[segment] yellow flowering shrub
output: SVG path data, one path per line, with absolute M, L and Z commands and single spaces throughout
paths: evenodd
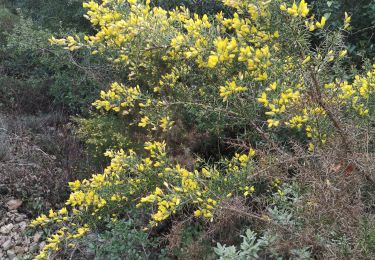
M 210 122 L 219 135 L 227 128 L 238 130 L 238 139 L 255 129 L 272 133 L 274 129 L 284 127 L 304 132 L 310 142 L 307 149 L 314 150 L 317 145 L 324 145 L 330 136 L 337 134 L 345 140 L 339 120 L 342 113 L 350 113 L 357 121 L 368 120 L 368 99 L 375 91 L 375 65 L 366 75 L 358 75 L 351 79 L 343 77 L 345 70 L 342 63 L 347 53 L 341 42 L 341 33 L 328 31 L 326 17 L 315 18 L 305 1 L 233 0 L 223 1 L 233 12 L 229 15 L 221 12 L 213 16 L 193 14 L 183 7 L 168 11 L 151 5 L 150 1 L 124 0 L 104 0 L 99 4 L 93 1 L 83 4 L 88 9 L 87 17 L 98 33 L 81 38 L 77 36 L 64 39 L 51 38 L 51 42 L 65 47 L 72 51 L 82 48 L 90 49 L 92 54 L 105 56 L 115 67 L 129 74 L 127 82 L 114 82 L 107 91 L 101 92 L 100 98 L 92 105 L 104 113 L 114 113 L 128 118 L 129 124 L 147 130 L 149 141 L 145 143 L 144 151 L 109 151 L 105 154 L 111 158 L 110 165 L 100 174 L 93 175 L 91 179 L 69 183 L 72 192 L 67 202 L 69 212 L 64 208 L 58 212 L 51 212 L 34 220 L 33 226 L 50 224 L 60 226 L 40 254 L 41 258 L 47 257 L 49 250 L 58 250 L 60 242 L 73 241 L 101 221 L 114 221 L 130 208 L 137 208 L 149 214 L 151 227 L 181 212 L 213 221 L 216 209 L 225 198 L 233 196 L 249 196 L 256 190 L 248 178 L 253 171 L 255 151 L 251 149 L 247 154 L 235 154 L 231 160 L 225 159 L 217 163 L 188 169 L 174 162 L 168 155 L 165 142 L 161 140 L 160 133 L 169 131 L 181 114 L 189 113 L 193 115 L 189 123 L 193 124 L 199 121 Z M 319 44 L 313 47 L 309 38 L 318 31 L 322 38 Z M 346 13 L 344 29 L 349 27 L 350 18 Z
M 325 29 L 327 21 L 325 17 L 315 17 L 310 11 L 308 4 L 304 1 L 222 1 L 234 10 L 231 17 L 219 12 L 214 18 L 205 15 L 199 16 L 182 7 L 171 11 L 166 11 L 159 7 L 152 7 L 149 1 L 104 1 L 101 5 L 91 1 L 83 5 L 89 9 L 87 17 L 98 30 L 97 34 L 79 39 L 75 37 L 64 39 L 51 38 L 51 42 L 71 48 L 90 48 L 94 54 L 102 54 L 116 65 L 129 71 L 129 81 L 138 83 L 142 81 L 142 86 L 134 88 L 124 88 L 120 83 L 114 83 L 108 93 L 102 93 L 101 99 L 94 104 L 98 108 L 129 114 L 133 109 L 136 120 L 134 124 L 144 128 L 167 130 L 173 126 L 173 119 L 177 117 L 175 113 L 180 109 L 199 111 L 192 120 L 205 120 L 207 110 L 213 117 L 212 124 L 221 125 L 223 121 L 231 121 L 231 127 L 248 128 L 249 120 L 254 121 L 255 117 L 262 118 L 269 128 L 278 127 L 288 127 L 306 130 L 306 136 L 313 139 L 314 143 L 325 142 L 327 132 L 331 132 L 330 127 L 337 128 L 330 118 L 329 106 L 336 110 L 352 110 L 362 116 L 367 115 L 366 98 L 373 90 L 373 71 L 365 76 L 357 76 L 350 80 L 340 78 L 342 74 L 336 74 L 347 53 L 340 43 L 341 37 L 338 32 L 331 32 Z M 325 36 L 328 42 L 313 48 L 308 39 L 316 29 Z M 136 108 L 134 103 L 140 91 L 144 98 Z M 344 29 L 349 28 L 350 16 L 344 14 Z M 245 101 L 258 99 L 259 105 Z M 320 127 L 318 121 L 328 121 Z
M 216 209 L 220 202 L 228 196 L 250 196 L 254 189 L 247 177 L 253 173 L 253 159 L 255 151 L 251 149 L 248 154 L 237 154 L 230 160 L 226 160 L 213 166 L 203 166 L 190 171 L 181 166 L 170 161 L 166 152 L 166 146 L 164 142 L 146 142 L 144 150 L 148 157 L 139 156 L 133 151 L 108 151 L 105 155 L 111 158 L 111 163 L 102 174 L 94 174 L 90 179 L 81 181 L 77 180 L 69 183 L 71 194 L 66 203 L 69 210 L 65 207 L 57 211 L 50 210 L 48 215 L 42 215 L 32 221 L 31 226 L 40 226 L 44 228 L 51 226 L 58 227 L 57 231 L 48 238 L 47 244 L 40 253 L 38 258 L 45 259 L 51 251 L 58 251 L 64 244 L 74 247 L 77 239 L 104 221 L 115 221 L 122 216 L 129 208 L 142 207 L 151 215 L 150 222 L 151 227 L 176 214 L 181 214 L 184 209 L 190 210 L 192 215 L 208 220 L 212 220 Z

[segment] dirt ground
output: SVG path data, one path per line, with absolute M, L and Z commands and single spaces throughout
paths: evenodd
M 50 208 L 58 208 L 68 195 L 67 182 L 79 177 L 77 165 L 82 165 L 84 158 L 79 141 L 75 139 L 71 132 L 71 127 L 66 119 L 56 114 L 48 114 L 37 116 L 10 116 L 0 115 L 0 259 L 16 259 L 20 257 L 24 259 L 30 259 L 44 245 L 42 233 L 29 228 L 30 220 Z

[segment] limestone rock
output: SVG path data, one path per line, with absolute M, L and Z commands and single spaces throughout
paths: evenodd
M 13 228 L 15 226 L 11 223 L 8 223 L 10 224 L 4 226 L 0 228 L 0 233 L 5 234 L 9 234 Z
M 2 246 L 3 250 L 5 250 L 5 251 L 9 249 L 10 249 L 11 245 L 12 247 L 12 243 L 11 239 L 9 239 L 3 243 Z
M 6 204 L 7 208 L 10 210 L 15 210 L 19 208 L 22 204 L 22 201 L 18 199 L 13 199 L 9 201 Z

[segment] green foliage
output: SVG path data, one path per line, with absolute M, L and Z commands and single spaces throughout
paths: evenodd
M 149 259 L 158 244 L 158 241 L 150 237 L 148 233 L 138 230 L 134 220 L 130 219 L 131 220 L 121 220 L 108 224 L 106 231 L 98 233 L 82 240 L 81 245 L 88 244 L 87 247 L 92 252 L 96 259 L 129 259 L 133 260 L 140 259 Z M 159 257 L 162 257 L 159 252 Z
M 4 44 L 5 37 L 5 33 L 10 32 L 17 21 L 18 20 L 17 16 L 10 12 L 9 9 L 0 6 L 0 44 Z
M 67 51 L 51 46 L 48 41 L 51 34 L 48 30 L 36 26 L 32 20 L 21 17 L 19 22 L 14 26 L 13 30 L 6 35 L 6 43 L 0 48 L 0 54 L 2 57 L 0 64 L 4 72 L 0 75 L 0 82 L 2 82 L 0 89 L 1 96 L 0 101 L 4 107 L 25 111 L 31 113 L 50 109 L 54 106 L 70 112 L 76 112 L 84 110 L 97 97 L 102 81 L 106 79 L 100 77 L 97 71 L 94 76 L 91 66 L 95 66 L 95 60 L 82 51 L 79 55 L 73 55 Z
M 370 254 L 375 252 L 375 223 L 373 219 L 365 219 L 361 225 L 361 235 L 359 243 L 365 255 L 370 255 Z
M 131 138 L 131 132 L 127 121 L 116 115 L 107 115 L 93 114 L 86 118 L 75 118 L 75 120 L 78 124 L 77 134 L 85 143 L 89 153 L 93 157 L 97 163 L 102 163 L 108 161 L 104 155 L 105 152 L 110 149 L 117 150 L 123 149 L 125 150 L 131 147 L 136 147 L 137 142 L 135 138 Z
M 37 24 L 54 31 L 58 31 L 62 28 L 66 29 L 70 28 L 74 28 L 80 31 L 86 31 L 90 30 L 89 23 L 83 18 L 84 10 L 82 7 L 83 0 L 3 0 L 4 4 L 15 13 L 20 12 L 22 15 L 32 19 Z
M 271 244 L 275 237 L 268 235 L 263 236 L 258 238 L 256 233 L 248 229 L 245 235 L 241 236 L 243 240 L 238 251 L 235 246 L 228 247 L 219 243 L 218 243 L 216 248 L 214 250 L 217 255 L 218 255 L 220 260 L 224 260 L 228 259 L 233 260 L 237 259 L 241 260 L 250 259 L 255 259 L 259 258 L 258 253 L 263 249 Z
M 371 59 L 375 58 L 375 38 L 373 34 L 375 27 L 375 2 L 371 0 L 345 1 L 333 0 L 329 1 L 325 0 L 320 0 L 316 1 L 312 1 L 317 13 L 329 17 L 329 24 L 335 28 L 342 26 L 344 14 L 346 12 L 352 15 L 350 31 L 346 33 L 347 39 L 347 47 L 354 61 L 359 64 L 363 62 L 363 59 L 367 58 Z
M 222 2 L 223 1 L 217 0 L 163 0 L 154 0 L 153 2 L 152 0 L 152 5 L 161 7 L 164 9 L 169 10 L 177 8 L 175 7 L 183 6 L 187 8 L 192 12 L 190 13 L 197 13 L 202 15 L 205 14 L 209 14 L 214 15 L 220 11 L 229 12 L 229 8 L 225 7 Z

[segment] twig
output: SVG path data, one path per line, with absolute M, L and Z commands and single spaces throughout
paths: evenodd
M 316 101 L 323 109 L 326 113 L 341 137 L 343 144 L 346 150 L 346 155 L 351 154 L 353 153 L 350 147 L 349 142 L 346 136 L 344 131 L 341 126 L 339 122 L 336 118 L 332 112 L 326 105 L 323 100 L 322 95 L 320 88 L 320 84 L 316 76 L 312 71 L 310 74 L 314 84 L 314 88 L 316 92 L 316 97 L 313 97 Z

